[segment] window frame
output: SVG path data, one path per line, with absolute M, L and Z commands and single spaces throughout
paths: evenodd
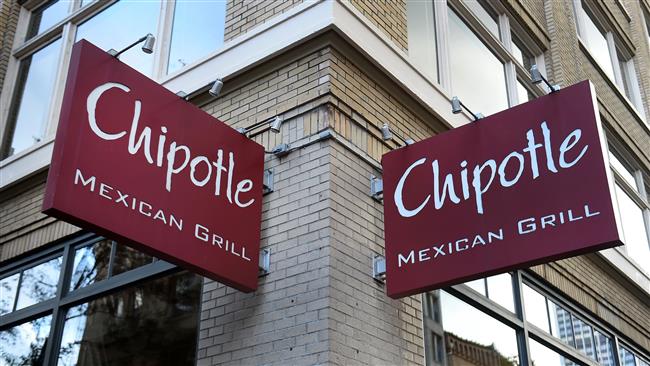
M 16 160 L 29 155 L 49 144 L 53 141 L 58 123 L 70 59 L 78 26 L 89 19 L 115 4 L 119 0 L 92 1 L 82 6 L 82 0 L 70 0 L 68 14 L 49 28 L 29 39 L 26 39 L 31 23 L 32 14 L 51 0 L 28 0 L 21 7 L 11 51 L 0 98 L 0 154 L 0 168 Z M 45 131 L 43 139 L 27 148 L 10 155 L 3 154 L 10 149 L 6 145 L 11 144 L 10 132 L 14 130 L 15 126 L 9 127 L 12 109 L 17 108 L 13 105 L 16 90 L 15 85 L 19 74 L 21 62 L 43 48 L 50 43 L 59 38 L 63 41 L 59 53 L 52 97 L 49 108 L 46 112 Z M 176 0 L 160 0 L 157 29 L 151 31 L 156 38 L 153 54 L 147 57 L 153 57 L 153 70 L 150 77 L 155 81 L 160 83 L 175 75 L 183 73 L 202 61 L 202 57 L 193 61 L 185 66 L 170 73 L 167 72 L 168 68 Z M 15 118 L 11 118 L 11 124 L 15 124 Z M 39 160 L 38 165 L 45 164 Z M 223 48 L 223 44 L 217 48 Z
M 650 201 L 649 196 L 650 192 L 647 192 L 647 185 L 650 181 L 639 164 L 635 162 L 631 154 L 618 143 L 610 137 L 609 150 L 632 174 L 634 178 L 636 187 L 634 187 L 628 182 L 613 164 L 609 160 L 609 167 L 616 186 L 617 184 L 633 202 L 638 205 L 642 212 L 647 240 L 650 244 Z M 639 272 L 644 273 L 646 277 L 650 276 L 650 268 L 644 268 L 631 257 L 628 254 L 627 250 L 624 246 L 616 249 L 623 253 L 628 260 L 632 263 Z M 618 205 L 617 200 L 615 209 L 622 220 Z
M 164 276 L 180 273 L 182 269 L 163 260 L 155 260 L 151 263 L 142 266 L 88 285 L 72 291 L 68 291 L 74 265 L 74 259 L 75 251 L 79 248 L 91 245 L 106 239 L 91 233 L 83 233 L 53 245 L 34 254 L 22 257 L 3 266 L 0 270 L 0 277 L 4 278 L 62 255 L 62 263 L 55 297 L 35 304 L 0 316 L 0 330 L 4 330 L 45 316 L 52 315 L 48 339 L 53 340 L 47 343 L 43 351 L 44 359 L 44 364 L 56 364 L 61 340 L 63 335 L 64 320 L 68 309 L 112 293 Z M 197 316 L 197 332 L 199 328 L 200 316 Z M 202 305 L 199 300 L 199 313 Z
M 573 8 L 576 19 L 576 31 L 580 45 L 593 61 L 596 68 L 600 72 L 604 79 L 608 81 L 631 109 L 646 126 L 650 126 L 650 122 L 647 117 L 641 94 L 641 88 L 636 73 L 637 66 L 634 51 L 628 48 L 614 27 L 603 14 L 603 11 L 596 2 L 588 0 L 573 0 Z M 596 26 L 603 34 L 607 42 L 610 60 L 613 70 L 613 78 L 606 72 L 601 64 L 597 61 L 590 48 L 588 39 L 585 36 L 585 18 L 584 20 L 582 9 Z M 625 88 L 625 82 L 627 82 L 630 88 L 630 96 L 627 95 Z M 628 71 L 624 75 L 620 74 L 622 66 Z M 621 59 L 625 62 L 621 65 Z
M 595 352 L 594 357 L 598 358 L 595 337 L 596 331 L 610 339 L 615 366 L 622 366 L 620 359 L 620 348 L 623 346 L 634 353 L 637 358 L 647 359 L 650 355 L 642 352 L 642 348 L 616 331 L 614 327 L 599 320 L 588 311 L 550 287 L 545 282 L 529 270 L 519 270 L 511 272 L 513 281 L 513 296 L 515 300 L 515 314 L 509 312 L 497 303 L 464 284 L 457 285 L 442 289 L 443 290 L 491 317 L 516 330 L 519 353 L 519 365 L 530 365 L 530 352 L 529 339 L 533 340 L 571 361 L 591 366 L 599 366 L 600 364 L 579 351 L 576 347 L 566 344 L 558 338 L 526 320 L 523 290 L 524 284 L 528 286 L 543 296 L 546 302 L 551 301 L 560 306 L 571 315 L 572 319 L 576 317 L 591 327 L 592 341 Z M 430 347 L 426 342 L 426 336 L 423 340 L 424 344 L 425 360 L 429 360 Z M 421 307 L 430 306 L 427 299 L 428 292 L 421 295 Z M 432 329 L 425 327 L 427 320 L 423 311 L 423 331 L 430 331 Z M 441 333 L 433 330 L 435 334 Z
M 450 96 L 452 92 L 451 77 L 448 8 L 455 12 L 470 30 L 492 53 L 504 66 L 508 108 L 520 104 L 517 83 L 520 82 L 531 95 L 538 96 L 544 95 L 548 91 L 545 87 L 533 84 L 530 77 L 530 70 L 526 70 L 515 58 L 512 51 L 513 42 L 512 37 L 513 32 L 521 42 L 525 51 L 532 55 L 541 73 L 546 74 L 544 54 L 545 50 L 533 37 L 529 35 L 508 11 L 505 7 L 498 3 L 484 2 L 480 4 L 488 14 L 494 16 L 499 28 L 499 33 L 498 37 L 484 25 L 471 9 L 460 0 L 447 0 L 443 1 L 433 1 L 432 5 L 427 2 L 420 2 L 423 12 L 433 12 L 433 26 L 425 32 L 430 40 L 435 43 L 436 52 L 434 58 L 426 46 L 409 47 L 409 57 L 431 80 Z M 427 71 L 427 64 L 434 61 L 437 65 L 437 77 L 433 77 L 432 73 Z M 458 95 L 461 100 L 464 96 Z

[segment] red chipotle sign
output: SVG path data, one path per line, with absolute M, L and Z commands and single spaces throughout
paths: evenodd
M 606 146 L 595 104 L 595 93 L 590 83 L 586 81 L 462 127 L 446 132 L 410 146 L 387 153 L 383 158 L 386 256 L 387 260 L 387 292 L 390 297 L 397 298 L 498 273 L 622 244 L 612 204 L 612 183 L 606 163 Z
M 189 269 L 243 291 L 253 291 L 257 286 L 264 151 L 262 147 L 86 41 L 80 41 L 74 46 L 48 180 L 43 209 L 45 213 L 126 243 L 146 252 Z

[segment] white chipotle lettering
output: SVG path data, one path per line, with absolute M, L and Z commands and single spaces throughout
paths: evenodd
M 253 182 L 249 179 L 244 179 L 238 182 L 233 182 L 235 167 L 235 157 L 232 151 L 227 154 L 227 164 L 224 160 L 224 152 L 221 148 L 216 150 L 216 161 L 212 161 L 206 156 L 193 156 L 189 147 L 173 141 L 166 146 L 166 138 L 167 128 L 162 125 L 154 162 L 151 146 L 152 132 L 151 127 L 144 127 L 138 136 L 138 127 L 142 106 L 142 101 L 136 99 L 134 103 L 134 112 L 128 139 L 128 152 L 132 155 L 136 155 L 141 149 L 148 164 L 166 169 L 165 189 L 171 193 L 173 177 L 183 172 L 189 166 L 189 178 L 193 185 L 200 187 L 207 185 L 214 175 L 214 195 L 218 197 L 222 195 L 222 187 L 225 182 L 225 194 L 228 202 L 243 208 L 247 207 L 254 203 L 254 198 L 242 202 L 242 195 L 252 190 Z M 96 108 L 103 93 L 113 88 L 117 88 L 126 92 L 130 92 L 130 88 L 120 83 L 109 82 L 95 88 L 88 96 L 86 105 L 87 109 L 89 126 L 94 133 L 103 140 L 109 141 L 121 139 L 126 135 L 126 130 L 115 133 L 109 133 L 101 129 L 96 118 Z M 197 168 L 203 166 L 204 176 L 200 175 Z M 222 179 L 222 174 L 226 174 L 226 180 Z

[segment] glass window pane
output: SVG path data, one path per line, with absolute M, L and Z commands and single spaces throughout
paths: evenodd
M 533 339 L 529 339 L 530 354 L 532 366 L 559 366 L 580 365 L 575 363 L 554 351 L 544 346 Z
M 499 28 L 496 18 L 489 13 L 478 1 L 474 0 L 464 0 L 463 2 L 486 27 L 497 39 L 500 39 Z
M 595 345 L 599 364 L 605 366 L 614 366 L 615 362 L 613 348 L 613 344 L 612 339 L 597 331 L 594 331 Z
M 147 254 L 143 253 L 124 245 L 116 243 L 117 246 L 114 261 L 112 273 L 113 276 L 123 273 L 150 263 L 153 261 L 153 257 Z
M 515 330 L 511 328 L 455 297 L 441 290 L 438 300 L 442 315 L 440 321 L 435 326 L 429 327 L 429 323 L 425 322 L 425 331 L 434 333 L 444 338 L 444 351 L 439 351 L 445 360 L 442 364 L 455 365 L 464 360 L 470 359 L 477 365 L 518 365 L 518 354 Z M 424 352 L 433 355 L 435 350 L 428 349 Z M 426 347 L 432 348 L 431 344 Z
M 486 296 L 485 279 L 482 278 L 471 281 L 463 283 L 471 288 L 484 296 Z
M 54 25 L 64 18 L 68 13 L 70 5 L 70 1 L 62 0 L 55 0 L 48 3 L 33 12 L 30 21 L 30 25 L 27 38 L 29 39 Z
M 641 265 L 641 267 L 650 272 L 650 246 L 647 235 L 642 210 L 624 190 L 616 183 L 616 197 L 621 218 L 625 247 L 628 256 Z
M 517 81 L 517 91 L 518 95 L 519 103 L 520 104 L 527 102 L 532 99 L 533 99 L 530 94 L 530 93 L 526 87 L 519 81 Z
M 0 315 L 3 315 L 13 311 L 13 308 L 17 291 L 17 287 L 20 273 L 16 273 L 16 274 L 6 277 L 0 280 Z
M 551 301 L 548 301 L 548 305 L 549 309 L 551 326 L 551 334 L 558 338 L 568 345 L 575 347 L 572 324 L 571 315 L 568 311 Z
M 197 337 L 201 287 L 201 277 L 190 273 L 181 273 L 159 279 L 118 292 L 69 309 L 66 315 L 58 365 L 118 365 L 122 366 L 137 365 L 194 365 Z
M 631 91 L 629 83 L 627 65 L 627 61 L 621 58 L 619 52 L 619 59 L 618 57 L 619 65 L 619 69 L 620 71 L 623 90 L 625 94 L 630 100 L 632 99 L 631 95 Z M 633 64 L 632 62 L 632 66 L 633 68 Z
M 61 45 L 61 41 L 57 40 L 21 61 L 20 65 L 16 92 L 12 107 L 12 115 L 9 117 L 14 119 L 14 129 L 8 133 L 10 143 L 6 148 L 5 155 L 9 156 L 21 151 L 39 142 L 44 138 L 50 104 Z
M 0 363 L 3 365 L 28 365 L 39 366 L 44 365 L 44 350 L 50 331 L 51 317 L 53 316 L 50 315 L 28 322 L 0 332 Z
M 594 348 L 593 340 L 592 327 L 578 318 L 574 317 L 573 320 L 574 335 L 576 347 L 578 350 L 594 360 L 596 359 Z
M 634 175 L 633 171 L 630 169 L 619 160 L 617 156 L 610 151 L 609 156 L 610 163 L 614 168 L 619 175 L 621 175 L 626 182 L 633 188 L 637 189 L 637 184 Z
M 596 25 L 586 11 L 582 8 L 580 9 L 584 22 L 585 28 L 582 35 L 585 38 L 590 52 L 598 63 L 603 69 L 607 75 L 614 79 L 614 75 L 611 57 L 610 56 L 608 44 L 605 36 Z
M 488 296 L 489 298 L 514 313 L 514 301 L 512 283 L 512 277 L 510 273 L 505 273 L 487 278 Z
M 74 264 L 70 285 L 70 292 L 80 288 L 102 280 L 108 277 L 109 261 L 112 241 L 104 240 L 89 246 L 82 247 L 75 251 Z
M 226 1 L 201 1 L 177 0 L 175 6 L 168 68 L 167 72 L 171 73 L 219 48 L 223 44 L 225 24 Z
M 53 298 L 56 294 L 57 288 L 62 262 L 62 258 L 60 256 L 36 266 L 23 271 L 18 297 L 16 310 Z
M 635 366 L 635 360 L 634 354 L 625 348 L 620 346 L 619 350 L 619 354 L 620 362 L 621 366 Z
M 156 34 L 157 26 L 160 10 L 160 1 L 120 1 L 101 12 L 79 26 L 77 31 L 76 40 L 85 39 L 106 51 L 110 49 L 120 50 L 148 33 Z M 140 44 L 120 55 L 120 60 L 146 75 L 151 77 L 153 69 L 153 55 L 145 54 L 141 49 Z
M 637 360 L 638 366 L 650 366 L 650 362 L 649 362 L 638 357 L 637 356 Z
M 450 58 L 452 89 L 453 94 L 457 96 L 476 113 L 487 115 L 506 109 L 508 105 L 504 66 L 496 57 L 452 10 L 448 8 L 449 20 L 449 40 L 451 45 L 450 50 Z
M 523 284 L 523 292 L 525 308 L 526 320 L 531 323 L 549 333 L 549 324 L 546 305 L 546 298 L 542 295 L 525 284 Z

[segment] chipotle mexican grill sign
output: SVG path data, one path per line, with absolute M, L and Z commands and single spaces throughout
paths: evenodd
M 244 291 L 253 291 L 257 286 L 264 151 L 262 147 L 88 42 L 80 41 L 74 46 L 48 180 L 43 209 L 45 213 L 133 246 L 138 249 Z
M 609 172 L 604 137 L 596 107 L 593 86 L 586 81 L 461 127 L 451 130 L 410 146 L 389 152 L 383 156 L 385 227 L 388 296 L 397 298 L 498 273 L 622 244 L 612 202 L 612 180 Z

